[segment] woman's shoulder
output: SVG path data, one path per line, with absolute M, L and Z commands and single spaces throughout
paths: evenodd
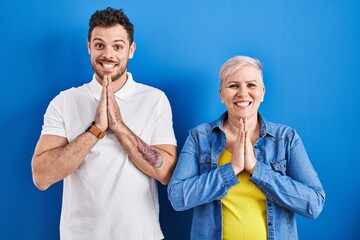
M 285 138 L 289 139 L 293 139 L 297 134 L 296 129 L 286 124 L 278 123 L 271 122 L 266 120 L 263 120 L 265 127 L 266 133 L 274 137 L 282 139 Z
M 214 125 L 213 122 L 205 122 L 200 124 L 199 124 L 191 129 L 190 128 L 190 132 L 195 133 L 206 134 L 210 132 L 213 128 Z
M 201 123 L 194 127 L 189 131 L 191 135 L 203 135 L 208 136 L 221 131 L 221 130 L 222 123 L 221 118 L 210 122 L 205 122 Z
M 293 130 L 295 129 L 290 126 L 286 124 L 280 123 L 275 123 L 270 121 L 264 120 L 265 123 L 267 128 L 275 130 Z

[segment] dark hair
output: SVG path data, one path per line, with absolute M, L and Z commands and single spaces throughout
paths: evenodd
M 128 39 L 130 43 L 130 46 L 133 42 L 134 38 L 134 27 L 127 16 L 124 13 L 122 9 L 114 9 L 110 7 L 107 8 L 103 10 L 97 10 L 91 17 L 89 21 L 88 41 L 92 40 L 91 39 L 91 34 L 93 30 L 96 26 L 112 26 L 116 24 L 119 24 L 124 27 L 128 34 Z

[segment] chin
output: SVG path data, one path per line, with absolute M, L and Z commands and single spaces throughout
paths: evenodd
M 246 113 L 240 113 L 236 115 L 239 119 L 242 118 L 247 118 L 250 116 Z
M 103 79 L 105 75 L 110 75 L 111 77 L 111 81 L 113 82 L 117 80 L 121 77 L 121 74 L 117 73 L 114 74 L 101 72 L 100 71 L 96 71 L 96 74 L 102 79 Z
M 111 78 L 112 82 L 114 82 L 119 79 L 121 75 L 119 74 L 115 74 L 117 75 L 112 75 Z

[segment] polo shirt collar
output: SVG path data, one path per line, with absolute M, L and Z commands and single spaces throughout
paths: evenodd
M 127 72 L 127 79 L 126 83 L 122 86 L 122 88 L 115 93 L 116 98 L 120 100 L 126 100 L 134 91 L 136 86 L 136 82 L 133 80 L 132 75 L 130 72 Z M 99 101 L 101 96 L 102 88 L 101 84 L 98 82 L 94 73 L 92 81 L 89 83 L 90 89 L 95 99 Z

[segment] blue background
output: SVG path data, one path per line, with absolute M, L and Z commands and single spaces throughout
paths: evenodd
M 324 210 L 318 219 L 312 220 L 297 216 L 300 239 L 359 239 L 360 209 L 359 139 L 358 121 L 360 110 L 358 94 L 360 75 L 360 1 L 353 0 L 283 1 L 246 1 L 226 0 L 218 1 L 164 0 L 88 1 L 58 0 L 7 1 L 1 0 L 0 29 L 1 33 L 0 42 L 1 51 L 0 68 L 2 92 L 0 96 L 1 105 L 0 198 L 0 239 L 58 239 L 62 188 L 62 183 L 57 183 L 44 192 L 37 190 L 32 182 L 30 163 L 35 146 L 41 130 L 43 115 L 50 100 L 62 90 L 88 82 L 92 75 L 86 44 L 89 17 L 94 11 L 108 6 L 123 8 L 135 26 L 135 39 L 137 46 L 134 58 L 128 65 L 136 80 L 159 88 L 166 92 L 173 108 L 174 126 L 180 150 L 190 128 L 200 123 L 216 119 L 224 110 L 218 95 L 218 74 L 221 64 L 234 55 L 248 55 L 260 59 L 263 64 L 266 89 L 265 101 L 259 109 L 268 120 L 289 125 L 297 129 L 304 142 L 313 164 L 319 175 L 327 194 Z M 191 221 L 191 211 L 179 212 L 172 210 L 166 195 L 166 187 L 160 186 L 161 222 L 166 239 L 188 239 Z

